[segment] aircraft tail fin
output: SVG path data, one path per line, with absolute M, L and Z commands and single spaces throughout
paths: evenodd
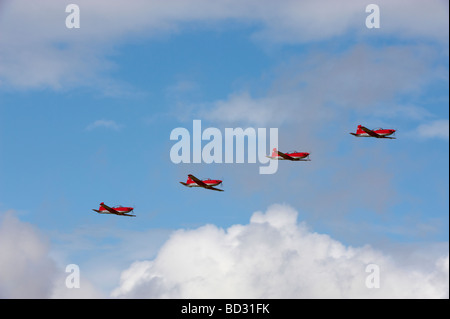
M 273 148 L 272 155 L 272 157 L 278 157 L 278 153 L 277 148 Z
M 366 132 L 362 129 L 362 125 L 358 125 L 357 129 L 356 134 L 362 134 Z

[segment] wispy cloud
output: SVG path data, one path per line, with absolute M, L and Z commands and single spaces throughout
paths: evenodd
M 312 52 L 285 63 L 274 70 L 269 89 L 262 95 L 255 96 L 251 90 L 238 91 L 230 94 L 227 99 L 205 103 L 198 108 L 199 115 L 210 120 L 225 123 L 241 123 L 255 125 L 277 125 L 289 123 L 301 124 L 302 127 L 327 123 L 355 112 L 360 115 L 372 114 L 378 117 L 391 118 L 423 119 L 432 116 L 430 112 L 414 103 L 413 93 L 423 93 L 425 86 L 434 81 L 440 81 L 444 74 L 444 70 L 436 66 L 436 51 L 420 45 L 376 48 L 360 44 L 339 53 Z M 401 104 L 396 103 L 399 96 L 404 100 Z
M 79 0 L 81 29 L 67 29 L 64 23 L 66 15 L 64 6 L 58 0 L 42 0 L 38 5 L 29 1 L 18 0 L 5 2 L 0 13 L 0 82 L 3 86 L 23 89 L 49 87 L 55 89 L 86 85 L 103 85 L 106 72 L 114 65 L 108 57 L 112 48 L 133 36 L 151 36 L 180 32 L 180 25 L 188 23 L 203 23 L 210 25 L 232 21 L 248 24 L 253 22 L 256 27 L 252 37 L 265 45 L 273 43 L 304 43 L 322 41 L 350 34 L 365 37 L 370 31 L 363 25 L 366 17 L 365 6 L 358 0 L 348 1 L 344 4 L 329 0 L 318 2 L 312 1 L 285 1 L 282 6 L 272 1 L 244 1 L 232 0 L 211 2 L 206 0 L 186 1 L 175 0 L 165 3 L 158 1 L 115 1 L 113 6 L 106 0 L 93 1 Z M 408 5 L 385 0 L 380 0 L 382 27 L 377 30 L 377 35 L 405 39 L 425 39 L 435 43 L 448 45 L 448 4 L 444 1 L 410 1 Z
M 124 126 L 120 124 L 119 124 L 112 120 L 108 120 L 102 119 L 101 120 L 97 120 L 86 127 L 85 130 L 90 131 L 91 131 L 98 128 L 104 128 L 113 130 L 118 131 Z
M 439 119 L 441 120 L 436 120 L 432 122 L 420 125 L 417 129 L 417 132 L 420 137 L 428 139 L 429 138 L 439 138 L 449 140 L 449 120 L 447 119 Z

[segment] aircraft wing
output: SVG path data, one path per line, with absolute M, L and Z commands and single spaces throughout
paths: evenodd
M 211 186 L 208 186 L 205 188 L 217 191 L 224 191 L 224 190 L 216 188 Z
M 279 155 L 283 158 L 287 160 L 292 160 L 292 161 L 296 160 L 296 159 L 286 154 L 279 151 L 278 150 L 278 155 Z
M 104 204 L 101 204 L 102 207 L 106 209 L 109 213 L 116 214 L 121 214 L 117 212 L 117 211 L 110 207 Z
M 382 136 L 367 128 L 363 126 L 361 126 L 361 129 L 368 134 L 373 137 L 379 138 L 383 137 Z
M 194 176 L 190 174 L 188 176 L 195 182 L 200 186 L 203 187 L 208 188 L 209 186 L 205 183 L 199 179 Z

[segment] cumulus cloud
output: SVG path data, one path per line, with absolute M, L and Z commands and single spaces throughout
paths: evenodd
M 69 274 L 65 272 L 65 268 L 58 264 L 51 256 L 51 248 L 48 238 L 36 227 L 31 224 L 20 221 L 12 211 L 4 214 L 0 220 L 0 298 L 75 298 L 97 298 L 101 296 L 98 292 L 86 278 L 87 277 L 80 276 L 81 282 L 79 288 L 69 289 L 64 282 Z
M 49 256 L 49 244 L 45 237 L 31 225 L 20 221 L 11 213 L 7 213 L 1 220 L 0 229 L 0 298 L 46 298 L 50 296 L 53 286 L 53 282 L 56 271 L 56 264 Z
M 162 246 L 154 259 L 133 262 L 121 275 L 119 285 L 110 295 L 116 298 L 448 298 L 449 266 L 449 257 L 446 253 L 437 258 L 435 254 L 424 256 L 422 251 L 419 262 L 409 259 L 400 263 L 390 255 L 367 246 L 357 247 L 348 246 L 329 236 L 312 231 L 305 223 L 297 221 L 297 212 L 287 205 L 273 205 L 265 212 L 255 212 L 247 225 L 236 225 L 223 229 L 213 225 L 207 225 L 194 229 L 176 231 Z M 68 274 L 51 256 L 51 248 L 46 237 L 33 225 L 20 221 L 12 212 L 4 214 L 0 224 L 0 298 L 99 298 L 104 296 L 92 282 L 86 279 L 85 268 L 81 268 L 81 287 L 70 290 L 65 284 Z M 373 265 L 379 270 L 379 288 L 368 288 L 374 277 Z
M 423 269 L 417 265 L 399 266 L 392 257 L 368 246 L 358 247 L 347 246 L 325 234 L 321 234 L 311 231 L 306 224 L 297 222 L 297 212 L 289 206 L 281 205 L 272 205 L 265 213 L 259 212 L 254 213 L 248 225 L 234 225 L 224 230 L 214 225 L 206 225 L 196 229 L 176 231 L 162 247 L 154 260 L 137 261 L 122 273 L 119 287 L 112 292 L 112 297 L 127 298 L 448 298 L 448 255 L 431 262 L 431 269 Z M 374 264 L 379 271 L 379 288 L 369 288 Z

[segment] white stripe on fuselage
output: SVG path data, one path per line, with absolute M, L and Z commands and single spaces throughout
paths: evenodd
M 374 137 L 372 136 L 367 133 L 360 133 L 355 136 L 362 137 Z M 375 133 L 381 136 L 387 136 L 393 134 L 391 133 Z
M 199 185 L 196 183 L 190 183 L 185 186 L 190 187 L 204 187 L 200 185 Z M 209 183 L 210 184 L 206 183 L 204 183 L 208 186 L 217 186 L 221 183 L 213 183 L 215 184 Z

